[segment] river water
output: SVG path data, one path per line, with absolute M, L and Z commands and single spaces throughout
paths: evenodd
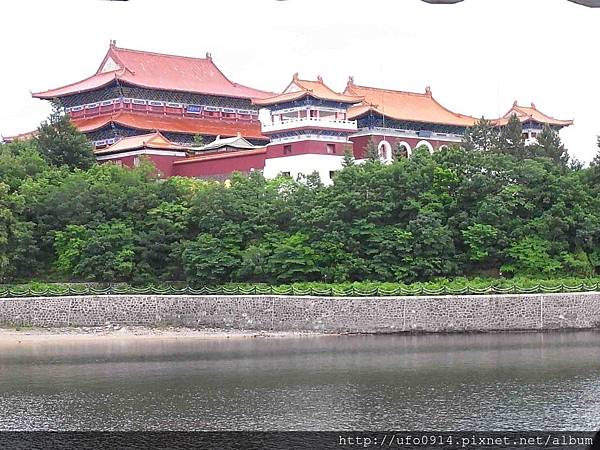
M 518 429 L 590 430 L 600 428 L 600 332 L 576 332 L 572 333 L 392 336 L 338 336 L 260 339 L 134 338 L 25 340 L 0 343 L 0 429 L 37 430 L 310 430 L 371 429 L 501 430 Z

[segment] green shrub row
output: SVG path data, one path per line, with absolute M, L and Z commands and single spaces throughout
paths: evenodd
M 122 283 L 112 284 L 90 283 L 34 283 L 23 285 L 10 285 L 0 286 L 0 298 L 62 296 L 117 295 L 268 295 L 291 296 L 334 296 L 339 297 L 362 296 L 416 296 L 510 294 L 559 293 L 564 292 L 587 292 L 600 290 L 600 278 L 581 279 L 541 280 L 530 280 L 526 279 L 512 280 L 499 279 L 495 280 L 440 280 L 436 282 L 407 284 L 389 283 L 370 283 L 366 282 L 341 284 L 303 283 L 275 286 L 263 284 L 231 284 L 219 286 L 190 286 L 183 283 L 174 283 L 140 286 L 134 286 Z

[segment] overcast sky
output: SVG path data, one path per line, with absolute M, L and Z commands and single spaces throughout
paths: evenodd
M 437 100 L 455 112 L 491 118 L 505 113 L 516 99 L 522 104 L 536 103 L 539 109 L 558 118 L 575 118 L 576 125 L 560 133 L 572 155 L 588 162 L 596 152 L 596 135 L 600 133 L 600 92 L 599 75 L 600 9 L 591 9 L 562 0 L 468 0 L 456 5 L 430 5 L 417 0 L 161 0 L 131 0 L 127 2 L 88 0 L 63 0 L 0 2 L 0 41 L 2 72 L 0 91 L 0 134 L 7 135 L 33 130 L 50 110 L 46 102 L 30 98 L 30 93 L 75 82 L 94 73 L 113 38 L 121 47 L 201 57 L 211 51 L 213 59 L 229 78 L 240 83 L 267 90 L 280 91 L 287 85 L 295 71 L 307 79 L 322 75 L 327 85 L 342 91 L 350 74 L 358 84 L 421 92 L 430 84 Z

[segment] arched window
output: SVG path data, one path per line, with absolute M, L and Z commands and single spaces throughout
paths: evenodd
M 412 152 L 412 149 L 410 145 L 406 142 L 404 141 L 402 141 L 397 144 L 397 146 L 398 150 L 402 153 L 406 155 L 406 157 L 410 157 Z
M 437 149 L 441 151 L 443 150 L 447 150 L 448 148 L 448 146 L 446 145 L 442 145 Z
M 379 142 L 378 146 L 378 150 L 380 158 L 385 162 L 391 162 L 392 158 L 391 146 L 389 142 L 385 140 L 383 140 Z
M 415 147 L 415 149 L 422 147 L 426 147 L 430 153 L 433 153 L 434 150 L 432 145 L 430 142 L 423 140 L 421 141 L 419 141 Z

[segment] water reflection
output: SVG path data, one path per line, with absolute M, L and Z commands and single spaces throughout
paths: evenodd
M 134 338 L 0 342 L 0 429 L 101 429 L 106 430 L 255 429 L 316 430 L 339 429 L 587 429 L 600 427 L 600 333 L 581 332 L 577 333 L 462 335 L 313 337 L 297 338 L 221 340 Z

